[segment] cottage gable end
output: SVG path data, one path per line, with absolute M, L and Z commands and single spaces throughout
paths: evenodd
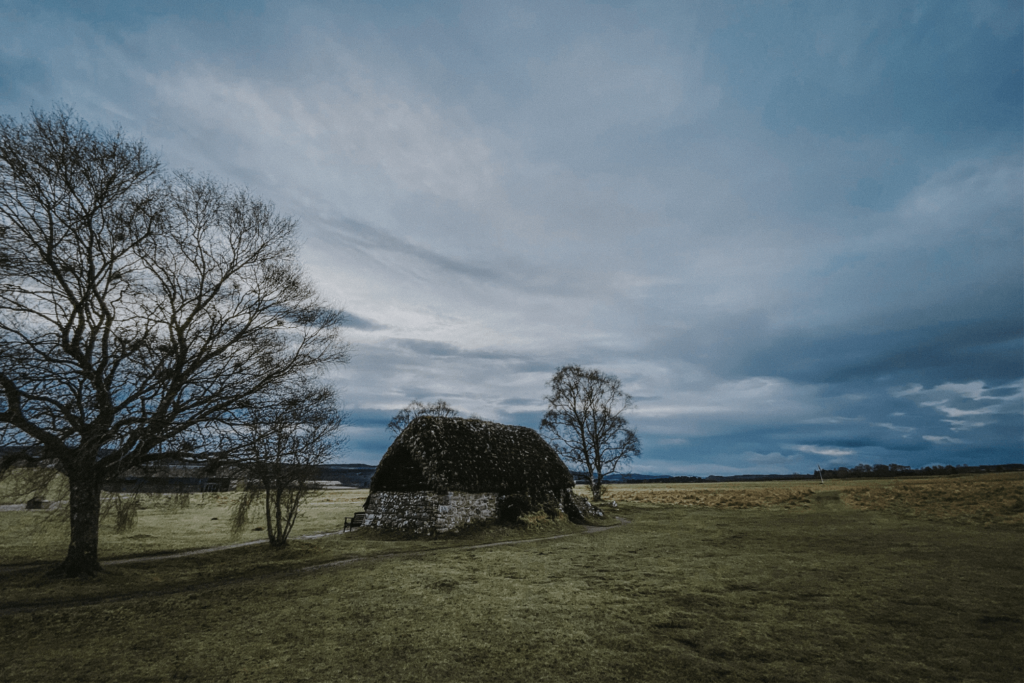
M 392 446 L 381 461 L 371 481 L 371 491 L 381 490 L 385 491 L 404 492 L 422 491 L 430 488 L 420 463 L 414 458 L 410 449 L 401 444 L 397 444 Z

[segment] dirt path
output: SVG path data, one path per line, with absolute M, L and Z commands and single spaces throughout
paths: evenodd
M 270 542 L 266 539 L 257 540 L 165 554 L 149 555 L 108 560 L 102 560 L 102 566 L 109 566 L 160 561 L 223 551 L 248 546 L 266 544 Z M 39 563 L 35 564 L 0 568 L 0 575 L 21 572 L 45 567 L 53 563 Z M 296 537 L 296 540 L 308 540 L 346 533 L 345 531 L 339 530 Z
M 258 540 L 251 541 L 168 554 L 117 559 L 103 562 L 104 565 L 117 565 L 137 563 L 158 561 L 205 554 L 249 546 L 270 543 L 266 538 Z M 299 536 L 294 540 L 308 540 L 349 533 L 343 530 L 337 530 L 328 532 Z
M 573 533 L 542 537 L 463 546 L 456 546 L 354 557 L 264 574 L 176 587 L 157 591 L 143 591 L 121 595 L 61 601 L 40 602 L 20 605 L 16 604 L 0 608 L 0 616 L 19 613 L 31 613 L 52 609 L 59 609 L 164 597 L 184 593 L 198 594 L 249 582 L 275 580 L 310 572 L 342 566 L 359 562 L 418 556 L 447 551 L 463 551 L 540 542 L 574 537 L 581 534 Z M 108 561 L 104 565 L 124 564 L 136 562 L 157 561 L 203 554 L 268 542 L 262 540 L 172 554 Z M 613 526 L 586 526 L 583 533 L 592 534 L 622 527 L 631 523 L 627 518 L 615 516 L 619 523 Z M 301 537 L 307 539 L 347 533 L 342 531 L 335 531 Z

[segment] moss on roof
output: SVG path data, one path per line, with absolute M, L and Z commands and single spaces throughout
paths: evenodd
M 573 480 L 566 466 L 551 447 L 532 429 L 471 419 L 421 416 L 412 421 L 395 440 L 383 457 L 371 482 L 370 491 L 461 491 L 474 493 L 493 492 L 503 494 L 519 492 L 536 495 L 544 491 L 561 490 L 573 487 Z

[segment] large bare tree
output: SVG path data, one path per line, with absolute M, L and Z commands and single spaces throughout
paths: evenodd
M 21 118 L 0 117 L 0 445 L 29 447 L 3 449 L 9 456 L 54 462 L 69 479 L 70 543 L 60 571 L 69 576 L 98 571 L 97 549 L 102 485 L 125 471 L 178 453 L 200 460 L 224 447 L 225 424 L 234 422 L 249 396 L 268 392 L 296 377 L 348 359 L 339 333 L 344 314 L 325 305 L 303 275 L 297 257 L 294 222 L 246 192 L 193 176 L 165 173 L 142 141 L 90 126 L 65 107 Z
M 551 394 L 547 396 L 548 408 L 540 423 L 540 432 L 566 462 L 585 471 L 594 500 L 601 500 L 605 478 L 641 454 L 640 441 L 623 414 L 633 405 L 632 397 L 623 391 L 620 379 L 597 370 L 571 365 L 558 368 L 550 381 Z

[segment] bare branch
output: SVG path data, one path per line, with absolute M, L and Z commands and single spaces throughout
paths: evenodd
M 396 435 L 400 434 L 412 420 L 421 415 L 428 415 L 442 417 L 457 417 L 460 413 L 443 400 L 439 399 L 433 403 L 425 404 L 419 401 L 413 401 L 394 416 L 387 426 L 387 429 Z
M 346 417 L 337 409 L 334 391 L 305 377 L 300 377 L 290 385 L 268 394 L 254 397 L 235 426 L 238 432 L 232 460 L 246 475 L 245 490 L 233 510 L 232 528 L 236 533 L 244 528 L 258 500 L 262 498 L 268 538 L 272 545 L 285 545 L 298 514 L 301 503 L 314 493 L 313 482 L 321 465 L 329 461 L 345 441 L 337 435 Z

